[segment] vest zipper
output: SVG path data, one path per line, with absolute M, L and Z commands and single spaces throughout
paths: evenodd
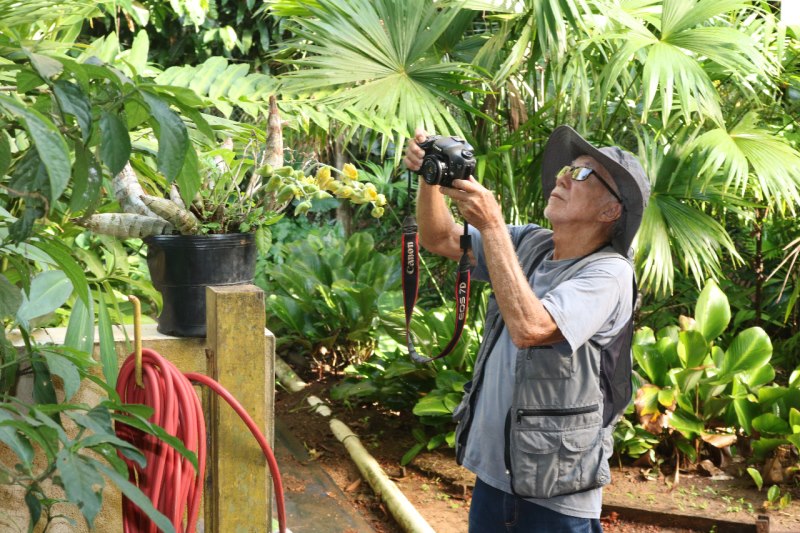
M 599 410 L 599 405 L 595 404 L 593 405 L 568 408 L 551 408 L 529 409 L 518 409 L 516 415 L 517 424 L 521 423 L 523 417 L 532 416 L 566 416 L 584 414 L 595 412 Z

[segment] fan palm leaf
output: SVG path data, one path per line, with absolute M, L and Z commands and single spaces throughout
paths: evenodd
M 476 73 L 466 65 L 453 62 L 444 62 L 437 48 L 437 41 L 459 13 L 458 9 L 442 8 L 440 4 L 422 0 L 395 1 L 391 0 L 318 0 L 317 5 L 307 5 L 312 17 L 297 19 L 299 39 L 297 47 L 305 56 L 291 62 L 300 69 L 282 76 L 282 90 L 301 95 L 310 95 L 323 104 L 379 117 L 390 125 L 392 130 L 408 136 L 419 125 L 430 131 L 445 131 L 461 134 L 461 129 L 446 104 L 475 113 L 480 113 L 452 93 L 464 91 L 467 83 Z
M 493 83 L 498 86 L 527 63 L 541 58 L 556 61 L 564 57 L 574 39 L 569 38 L 570 30 L 583 26 L 583 19 L 590 11 L 585 0 L 515 0 L 511 1 L 493 0 L 466 0 L 461 4 L 462 8 L 499 14 L 505 22 L 503 30 L 498 32 L 487 42 L 478 58 L 478 64 L 493 72 Z M 497 54 L 496 51 L 507 43 L 510 35 L 513 35 L 511 48 L 505 56 Z M 502 60 L 498 67 L 494 64 Z
M 653 184 L 651 194 L 636 241 L 636 263 L 641 275 L 641 285 L 653 293 L 667 294 L 671 292 L 674 282 L 676 264 L 682 264 L 682 270 L 693 278 L 699 288 L 708 277 L 722 278 L 721 257 L 726 254 L 735 261 L 742 261 L 730 236 L 723 225 L 715 216 L 727 209 L 734 210 L 746 203 L 740 198 L 726 193 L 717 181 L 712 180 L 705 185 L 696 179 L 702 160 L 692 151 L 691 134 L 685 131 L 678 134 L 678 140 L 666 147 L 643 135 L 640 140 L 640 158 Z
M 757 200 L 768 202 L 780 212 L 788 209 L 793 213 L 794 207 L 800 200 L 800 153 L 781 137 L 773 134 L 757 125 L 757 114 L 750 112 L 729 131 L 721 127 L 713 129 L 698 137 L 693 146 L 706 152 L 706 161 L 700 173 L 711 176 L 721 171 L 725 176 L 725 187 L 731 187 L 743 196 L 750 185 L 756 192 Z
M 633 57 L 640 66 L 642 73 L 642 122 L 646 119 L 658 96 L 661 100 L 661 114 L 664 126 L 668 123 L 676 99 L 684 118 L 689 121 L 692 113 L 698 113 L 701 118 L 710 118 L 719 124 L 723 123 L 720 97 L 709 74 L 707 63 L 721 68 L 724 72 L 742 77 L 756 75 L 765 77 L 769 70 L 750 35 L 744 30 L 730 26 L 724 15 L 735 11 L 739 12 L 752 10 L 750 3 L 737 0 L 664 0 L 659 14 L 652 9 L 658 6 L 652 2 L 645 2 L 647 17 L 640 16 L 641 3 L 607 4 L 604 10 L 621 30 L 604 35 L 601 40 L 610 43 L 623 42 L 608 64 L 603 75 L 602 91 L 604 100 L 623 72 L 629 68 L 629 58 Z

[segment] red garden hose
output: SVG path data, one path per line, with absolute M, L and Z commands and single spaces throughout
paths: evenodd
M 140 488 L 158 510 L 172 522 L 178 532 L 194 533 L 197 522 L 206 462 L 206 445 L 205 424 L 200 401 L 190 381 L 198 382 L 208 387 L 225 400 L 243 420 L 259 444 L 267 460 L 273 480 L 280 533 L 286 533 L 285 507 L 282 485 L 277 463 L 266 439 L 256 424 L 237 400 L 217 382 L 202 374 L 181 372 L 170 362 L 153 350 L 142 349 L 142 376 L 144 388 L 136 385 L 134 377 L 136 363 L 134 354 L 129 355 L 120 370 L 116 389 L 123 403 L 145 404 L 153 408 L 154 412 L 150 420 L 181 440 L 189 450 L 197 454 L 198 468 L 196 473 L 190 462 L 165 443 L 153 436 L 125 424 L 117 424 L 116 433 L 122 439 L 131 443 L 143 452 L 147 460 L 145 468 L 122 456 L 129 469 L 129 480 Z M 157 533 L 156 525 L 132 502 L 123 497 L 123 524 L 125 533 Z

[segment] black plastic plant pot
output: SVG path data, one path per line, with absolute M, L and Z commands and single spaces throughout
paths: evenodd
M 253 281 L 257 254 L 254 233 L 237 234 L 203 235 L 164 235 L 148 237 L 144 240 L 148 245 L 147 262 L 154 287 L 163 295 L 163 308 L 158 320 L 158 331 L 167 335 L 186 337 L 206 337 L 206 286 L 247 284 Z

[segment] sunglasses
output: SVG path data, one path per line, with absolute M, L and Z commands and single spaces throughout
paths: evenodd
M 571 179 L 575 181 L 585 181 L 590 175 L 595 174 L 600 182 L 615 198 L 618 202 L 624 206 L 624 203 L 622 199 L 611 187 L 608 183 L 598 175 L 592 168 L 576 166 L 572 166 L 566 165 L 557 173 L 556 178 L 558 179 L 564 176 L 568 173 L 571 175 Z

